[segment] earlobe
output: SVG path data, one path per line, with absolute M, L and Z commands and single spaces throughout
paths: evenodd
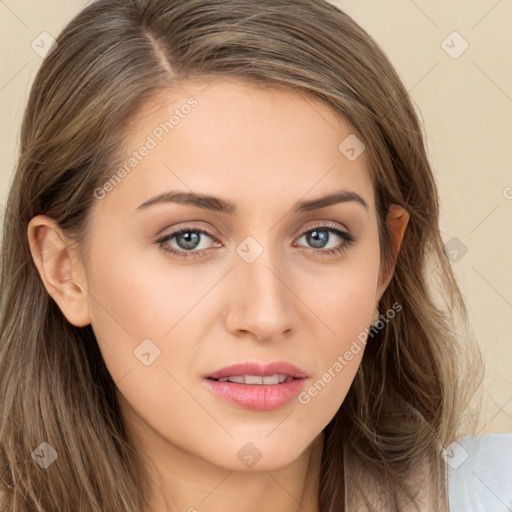
M 47 291 L 57 304 L 68 321 L 73 325 L 80 327 L 90 324 L 90 318 L 85 279 L 83 269 L 70 240 L 65 237 L 56 221 L 50 217 L 43 215 L 38 215 L 29 222 L 27 231 L 28 239 L 33 259 L 41 279 Z

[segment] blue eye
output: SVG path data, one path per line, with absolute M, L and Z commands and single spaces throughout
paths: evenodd
M 318 225 L 301 233 L 299 239 L 306 236 L 308 243 L 312 243 L 316 247 L 309 247 L 314 253 L 323 256 L 331 256 L 340 254 L 356 241 L 355 237 L 349 233 L 341 230 L 337 227 L 332 225 Z M 201 257 L 200 253 L 208 250 L 209 248 L 198 249 L 204 236 L 209 238 L 215 240 L 214 236 L 204 230 L 192 227 L 185 227 L 168 234 L 154 242 L 160 246 L 165 253 L 185 259 L 188 257 Z M 340 245 L 326 249 L 321 247 L 325 244 L 330 243 L 332 234 L 342 239 L 343 243 Z M 169 242 L 175 238 L 179 247 L 177 248 L 170 246 Z
M 161 247 L 165 253 L 169 253 L 175 256 L 186 258 L 189 256 L 196 257 L 198 252 L 197 250 L 192 253 L 192 249 L 197 249 L 198 246 L 202 236 L 205 235 L 209 238 L 214 238 L 206 231 L 201 229 L 189 227 L 186 227 L 169 234 L 156 241 Z M 175 238 L 180 241 L 181 249 L 176 249 L 170 246 L 168 242 Z
M 346 250 L 356 240 L 353 236 L 347 232 L 343 231 L 336 227 L 321 225 L 309 229 L 302 234 L 300 238 L 305 237 L 308 241 L 308 243 L 314 243 L 313 251 L 315 254 L 328 255 L 326 256 L 339 254 Z M 332 233 L 343 240 L 343 244 L 339 246 L 326 249 L 322 245 L 330 241 Z M 321 249 L 318 248 L 320 245 Z

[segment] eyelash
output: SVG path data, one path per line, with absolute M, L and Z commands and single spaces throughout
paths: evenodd
M 357 239 L 352 235 L 332 225 L 325 225 L 322 224 L 312 227 L 302 232 L 298 238 L 302 238 L 307 233 L 317 230 L 324 230 L 336 234 L 345 241 L 340 247 L 323 250 L 319 249 L 310 248 L 314 253 L 329 257 L 341 254 L 351 246 Z M 214 240 L 216 239 L 212 234 L 200 228 L 186 227 L 170 233 L 159 239 L 154 243 L 158 244 L 165 253 L 185 259 L 192 254 L 192 258 L 199 257 L 201 250 L 189 251 L 178 251 L 165 243 L 179 235 L 188 232 L 192 232 L 206 235 Z

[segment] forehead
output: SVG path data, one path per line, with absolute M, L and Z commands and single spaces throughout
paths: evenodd
M 171 189 L 219 196 L 253 209 L 257 202 L 279 200 L 284 205 L 302 198 L 310 198 L 344 188 L 365 196 L 369 205 L 373 204 L 373 191 L 362 144 L 340 113 L 312 94 L 261 85 L 244 81 L 217 78 L 209 83 L 185 82 L 172 90 L 163 92 L 132 116 L 122 152 L 123 158 L 111 175 L 122 174 L 109 189 L 105 203 L 132 210 L 151 196 Z

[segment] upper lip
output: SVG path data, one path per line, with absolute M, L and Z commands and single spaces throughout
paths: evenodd
M 307 377 L 306 373 L 294 365 L 284 361 L 276 361 L 268 363 L 255 362 L 251 361 L 246 361 L 246 362 L 230 365 L 215 371 L 207 375 L 206 378 L 217 379 L 224 377 L 249 375 L 256 376 L 271 376 L 277 374 L 281 374 L 293 377 L 298 379 Z

